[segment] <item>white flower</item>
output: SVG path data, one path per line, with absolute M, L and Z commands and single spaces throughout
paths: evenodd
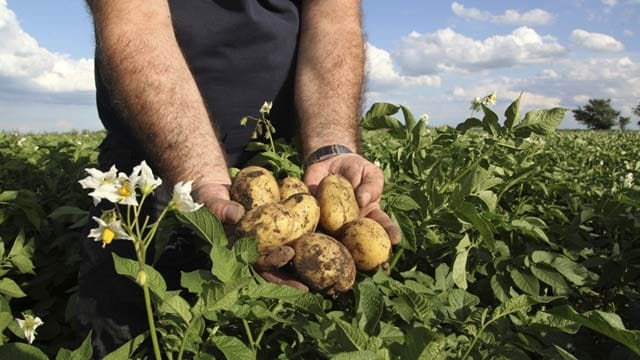
M 19 139 L 17 143 L 18 146 L 21 147 L 23 146 L 27 139 L 24 137 L 23 137 Z
M 381 164 L 379 160 L 375 160 L 373 164 L 377 167 L 380 168 L 381 166 Z
M 420 119 L 424 122 L 425 126 L 428 125 L 428 122 L 430 118 L 430 113 L 426 113 L 422 115 Z
M 601 159 L 599 164 L 601 168 L 602 167 L 604 166 L 604 161 L 602 160 Z
M 485 106 L 490 105 L 494 105 L 496 104 L 497 96 L 496 98 L 496 93 L 494 90 L 494 92 L 487 96 L 483 99 L 483 103 Z
M 107 218 L 112 217 L 106 221 L 101 218 L 93 216 L 95 217 L 91 217 L 98 223 L 98 228 L 91 229 L 91 230 L 88 236 L 94 238 L 95 241 L 102 241 L 103 245 L 102 246 L 103 248 L 107 245 L 111 243 L 115 239 L 119 239 L 130 240 L 131 238 L 125 231 L 122 227 L 120 220 L 116 220 L 114 216 L 104 216 Z
M 20 328 L 24 333 L 25 338 L 29 344 L 32 344 L 35 339 L 37 326 L 38 327 L 44 324 L 44 323 L 39 317 L 28 314 L 23 314 L 24 319 L 20 319 L 16 318 L 15 320 Z
M 34 150 L 37 150 L 35 151 L 39 150 L 39 146 L 37 144 L 35 147 L 34 145 Z
M 172 199 L 169 205 L 171 208 L 176 209 L 181 212 L 190 212 L 198 210 L 204 204 L 198 204 L 194 202 L 191 195 L 192 185 L 192 181 L 185 182 L 178 182 L 174 187 Z
M 475 112 L 475 111 L 479 111 L 480 108 L 482 104 L 482 99 L 478 97 L 477 97 L 471 102 L 471 106 L 470 109 Z
M 119 173 L 116 185 L 116 190 L 118 198 L 117 201 L 118 204 L 127 205 L 137 206 L 138 202 L 136 196 L 136 188 L 139 181 L 140 176 L 133 173 L 129 176 L 123 173 Z
M 115 166 L 112 166 L 109 171 L 103 172 L 96 168 L 85 169 L 89 176 L 79 181 L 83 189 L 94 189 L 94 191 L 88 194 L 94 199 L 94 205 L 97 205 L 103 198 L 113 203 L 117 202 L 119 198 L 116 181 L 117 175 L 117 170 Z
M 633 173 L 629 172 L 629 173 L 625 175 L 626 176 L 622 179 L 623 185 L 623 187 L 630 188 L 633 186 L 634 178 Z
M 141 190 L 144 195 L 150 194 L 154 190 L 159 187 L 162 183 L 162 181 L 159 177 L 155 179 L 153 172 L 144 159 L 140 164 L 133 169 L 132 176 L 139 176 L 137 183 L 137 185 Z
M 267 102 L 265 101 L 261 107 L 260 112 L 262 114 L 266 114 L 267 116 L 270 112 L 272 107 L 272 102 Z

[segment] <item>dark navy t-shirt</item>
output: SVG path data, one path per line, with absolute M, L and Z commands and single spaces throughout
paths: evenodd
M 295 112 L 293 104 L 293 81 L 299 24 L 299 1 L 291 0 L 169 0 L 176 38 L 198 86 L 211 117 L 215 123 L 228 156 L 229 166 L 239 166 L 244 148 L 249 140 L 254 127 L 251 121 L 245 128 L 240 125 L 241 117 L 248 115 L 256 116 L 264 101 L 274 101 L 270 118 L 278 132 L 278 136 L 291 137 L 295 132 Z M 116 151 L 125 145 L 134 156 L 133 163 L 145 157 L 139 144 L 144 139 L 133 139 L 125 121 L 112 104 L 113 99 L 100 78 L 96 76 L 98 110 L 101 120 L 108 132 L 107 138 L 101 147 L 103 152 Z M 96 73 L 102 70 L 97 56 Z

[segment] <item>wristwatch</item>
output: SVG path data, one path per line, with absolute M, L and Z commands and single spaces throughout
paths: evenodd
M 328 159 L 337 155 L 341 154 L 354 153 L 347 147 L 342 145 L 336 144 L 331 145 L 323 146 L 311 153 L 304 163 L 305 168 L 315 163 Z

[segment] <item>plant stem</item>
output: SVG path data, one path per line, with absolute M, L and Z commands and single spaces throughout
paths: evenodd
M 158 342 L 151 304 L 149 290 L 146 283 L 142 285 L 144 294 L 147 316 L 151 337 L 154 350 L 154 353 L 156 360 L 162 360 Z
M 242 319 L 245 330 L 247 334 L 248 339 L 250 343 L 251 348 L 255 353 L 255 343 L 253 337 L 253 336 L 249 327 L 249 325 L 246 319 Z
M 183 355 L 186 345 L 188 337 L 188 335 L 192 327 L 192 324 L 196 321 L 194 320 L 193 320 L 188 323 L 183 336 L 180 347 L 178 355 L 177 360 L 181 360 L 183 359 Z
M 403 253 L 405 249 L 403 248 L 401 248 L 394 254 L 389 266 L 388 271 L 389 273 L 394 269 L 396 265 Z

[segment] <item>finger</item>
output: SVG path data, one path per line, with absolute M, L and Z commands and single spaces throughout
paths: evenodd
M 263 278 L 269 282 L 276 284 L 282 285 L 286 285 L 297 289 L 303 291 L 308 292 L 309 288 L 302 283 L 296 280 L 290 275 L 280 270 L 275 270 L 271 271 L 266 271 L 259 273 Z
M 368 211 L 365 216 L 377 222 L 384 228 L 388 235 L 392 244 L 394 245 L 399 243 L 402 239 L 402 235 L 401 231 L 398 227 L 388 215 L 383 211 L 379 208 L 375 208 Z
M 318 185 L 323 178 L 328 174 L 326 166 L 321 166 L 325 164 L 316 164 L 311 166 L 306 170 L 303 178 L 303 182 L 307 185 L 310 193 L 315 196 Z
M 285 265 L 292 260 L 295 255 L 294 249 L 289 246 L 282 246 L 273 251 L 268 254 L 259 257 L 258 261 L 256 262 L 255 267 L 259 270 L 267 271 L 268 270 L 273 270 L 281 267 Z
M 365 168 L 360 185 L 356 189 L 356 197 L 361 208 L 365 207 L 371 203 L 380 200 L 384 186 L 384 176 L 381 170 L 373 165 L 370 165 Z
M 233 201 L 216 198 L 209 198 L 204 201 L 205 206 L 212 212 L 216 215 L 221 222 L 229 224 L 233 224 L 237 223 L 241 220 L 244 215 L 245 211 L 242 205 L 238 203 Z

